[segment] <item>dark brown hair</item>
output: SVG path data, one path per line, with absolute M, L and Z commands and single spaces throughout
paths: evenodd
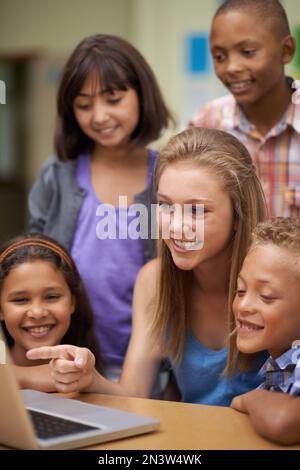
M 34 234 L 15 238 L 10 241 L 1 247 L 0 254 L 1 261 L 0 266 L 0 291 L 2 288 L 4 279 L 8 276 L 11 270 L 22 263 L 42 260 L 52 264 L 57 269 L 61 272 L 71 292 L 75 299 L 75 310 L 71 317 L 69 329 L 61 340 L 61 344 L 73 344 L 79 347 L 87 347 L 95 354 L 97 370 L 101 370 L 101 364 L 100 355 L 94 332 L 94 328 L 93 313 L 82 281 L 74 262 L 64 248 L 50 237 L 39 234 Z M 7 329 L 3 320 L 2 325 L 9 346 L 13 345 L 14 341 Z M 32 243 L 28 244 L 22 245 L 22 240 L 28 242 L 32 239 Z M 10 251 L 10 247 L 15 245 L 15 249 Z M 7 253 L 2 259 L 1 256 L 5 251 Z M 45 241 L 44 245 L 40 242 Z M 53 250 L 50 245 L 53 245 Z
M 75 159 L 81 152 L 90 151 L 93 147 L 93 141 L 82 132 L 76 120 L 73 110 L 73 103 L 89 74 L 96 72 L 102 86 L 106 91 L 134 89 L 137 93 L 139 104 L 139 122 L 131 137 L 131 142 L 136 145 L 143 146 L 158 138 L 162 130 L 168 126 L 169 121 L 174 121 L 164 101 L 155 77 L 150 67 L 137 49 L 125 40 L 116 36 L 99 34 L 83 39 L 75 49 L 69 58 L 64 68 L 59 86 L 57 98 L 57 120 L 55 136 L 55 148 L 58 158 L 63 161 Z

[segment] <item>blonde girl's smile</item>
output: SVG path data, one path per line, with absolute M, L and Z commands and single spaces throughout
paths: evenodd
M 171 239 L 175 250 L 181 252 L 198 250 L 202 248 L 203 246 L 203 241 L 199 241 L 197 240 L 193 242 Z
M 237 330 L 239 335 L 247 336 L 248 335 L 255 334 L 260 330 L 264 329 L 264 326 L 248 321 L 237 318 L 236 322 L 237 324 Z

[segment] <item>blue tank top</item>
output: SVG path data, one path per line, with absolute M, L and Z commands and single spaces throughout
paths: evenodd
M 182 401 L 186 402 L 222 406 L 229 406 L 234 397 L 257 387 L 262 382 L 262 377 L 258 375 L 258 371 L 242 373 L 237 374 L 230 378 L 222 376 L 226 363 L 227 355 L 227 347 L 217 351 L 205 347 L 189 330 L 186 336 L 186 343 L 181 362 L 177 365 L 172 364 L 177 383 L 182 395 Z

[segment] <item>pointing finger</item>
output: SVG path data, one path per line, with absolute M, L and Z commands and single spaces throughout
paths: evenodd
M 52 346 L 48 347 L 48 346 L 37 348 L 32 349 L 27 351 L 26 355 L 29 359 L 33 360 L 42 359 L 55 359 L 60 358 L 64 359 L 71 360 L 77 359 L 76 365 L 79 367 L 82 367 L 82 363 L 85 364 L 86 352 L 81 353 L 80 350 L 85 351 L 83 348 L 77 348 L 76 346 L 68 345 L 58 345 L 56 346 Z

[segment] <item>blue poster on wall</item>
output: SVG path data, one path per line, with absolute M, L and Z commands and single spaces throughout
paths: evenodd
M 208 74 L 211 70 L 211 61 L 209 47 L 209 40 L 208 33 L 204 32 L 187 35 L 186 40 L 186 52 L 185 56 L 186 60 L 186 64 L 185 69 L 188 74 Z

